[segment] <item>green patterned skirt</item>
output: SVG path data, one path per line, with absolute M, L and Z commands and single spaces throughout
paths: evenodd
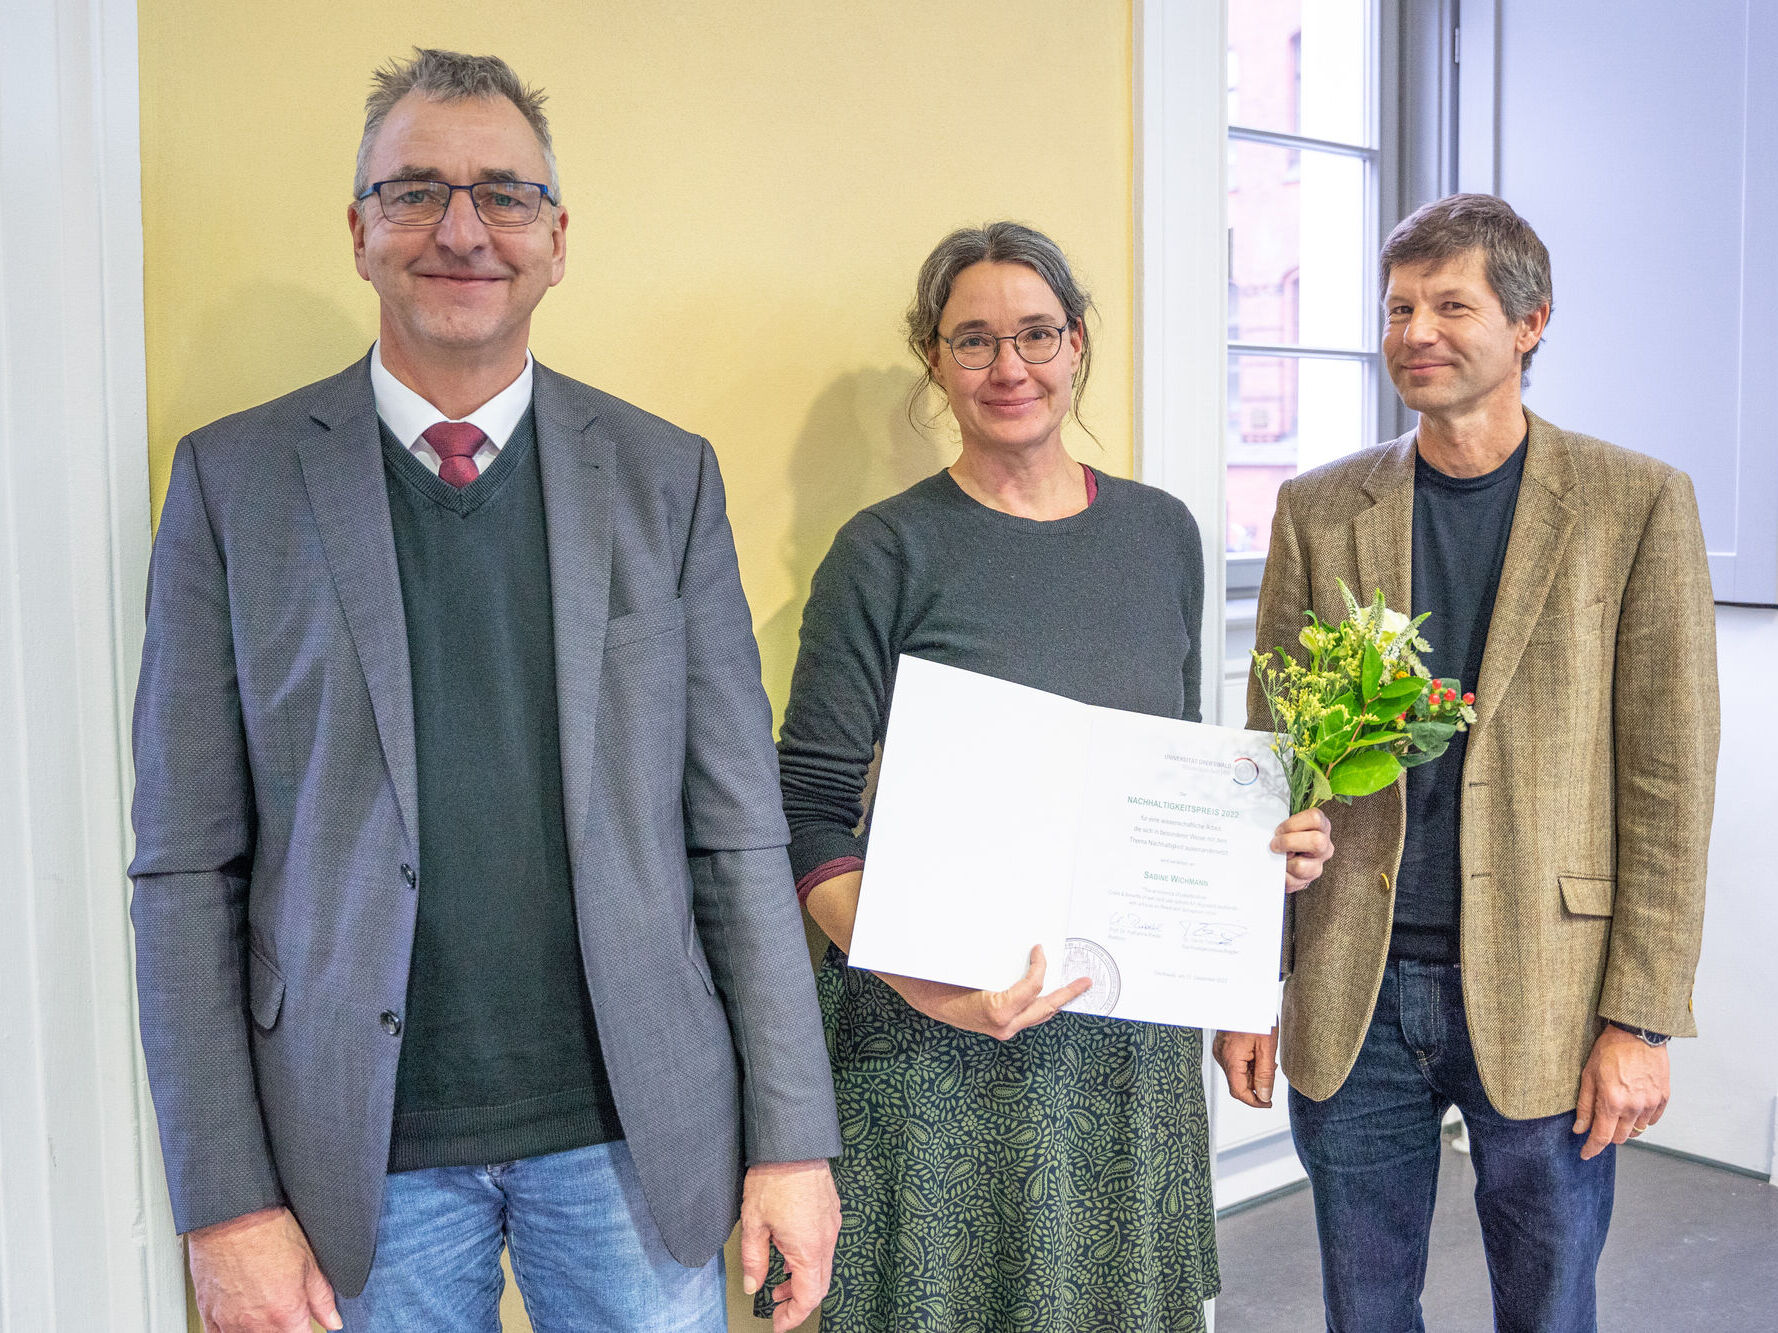
M 1004 1043 L 926 1019 L 872 974 L 849 967 L 831 947 L 817 976 L 845 1152 L 834 1170 L 843 1212 L 832 1288 L 822 1308 L 822 1333 L 1187 1333 L 1205 1328 L 1203 1304 L 1219 1290 L 1200 1031 L 1065 1013 Z

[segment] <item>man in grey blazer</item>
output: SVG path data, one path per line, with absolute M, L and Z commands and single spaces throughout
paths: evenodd
M 497 60 L 422 50 L 375 76 L 349 217 L 358 269 L 380 295 L 380 338 L 367 357 L 335 377 L 193 433 L 179 444 L 155 548 L 136 719 L 135 900 L 142 1027 L 177 1227 L 187 1235 L 204 1328 L 229 1333 L 335 1328 L 496 1330 L 504 1245 L 537 1328 L 723 1329 L 722 1244 L 739 1215 L 748 1290 L 762 1281 L 769 1241 L 789 1262 L 776 1327 L 798 1323 L 824 1294 L 839 1212 L 825 1160 L 839 1150 L 831 1087 L 785 849 L 769 718 L 715 459 L 706 442 L 531 360 L 530 313 L 564 271 L 566 222 L 540 97 Z

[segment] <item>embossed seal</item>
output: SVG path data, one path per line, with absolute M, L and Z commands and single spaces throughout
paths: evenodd
M 1067 1006 L 1070 1011 L 1110 1016 L 1114 1011 L 1121 991 L 1121 977 L 1117 966 L 1110 953 L 1099 944 L 1083 938 L 1072 937 L 1067 939 L 1062 968 L 1057 984 L 1063 984 L 1083 976 L 1091 978 L 1092 986 L 1086 993 Z

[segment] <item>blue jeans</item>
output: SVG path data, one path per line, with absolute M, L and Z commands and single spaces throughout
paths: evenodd
M 504 1244 L 535 1333 L 722 1333 L 727 1327 L 724 1264 L 720 1253 L 700 1269 L 684 1268 L 668 1254 L 645 1205 L 627 1144 L 621 1141 L 489 1166 L 434 1168 L 388 1175 L 373 1268 L 364 1292 L 339 1304 L 346 1333 L 498 1333 Z
M 1451 1104 L 1459 1106 L 1468 1124 L 1476 1183 L 1475 1197 L 1490 1275 L 1496 1328 L 1507 1333 L 1593 1333 L 1596 1326 L 1595 1271 L 1606 1238 L 1614 1196 L 1615 1148 L 1583 1163 L 1571 1113 L 1529 1120 L 1505 1119 L 1488 1102 L 1474 1061 L 1457 965 L 1392 960 L 1387 966 L 1370 1027 L 1352 1073 L 1332 1098 L 1318 1103 L 1291 1089 L 1289 1103 L 1294 1143 L 1311 1181 L 1321 1251 L 1327 1324 L 1330 1333 L 1424 1333 L 1421 1305 L 1441 1148 L 1440 1121 Z

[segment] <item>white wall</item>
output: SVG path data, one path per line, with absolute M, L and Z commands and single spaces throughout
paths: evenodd
M 1703 956 L 1693 997 L 1701 1038 L 1673 1044 L 1674 1102 L 1664 1121 L 1647 1136 L 1651 1142 L 1771 1175 L 1778 1111 L 1778 892 L 1775 887 L 1772 829 L 1778 792 L 1771 742 L 1773 664 L 1778 662 L 1778 610 L 1724 606 L 1718 609 L 1719 674 L 1724 724 L 1712 844 Z
M 1497 131 L 1492 160 L 1499 192 L 1533 223 L 1552 252 L 1556 310 L 1526 401 L 1556 423 L 1653 454 L 1687 470 L 1697 482 L 1718 597 L 1765 601 L 1778 573 L 1778 321 L 1778 161 L 1771 152 L 1778 121 L 1778 7 L 1765 0 L 1697 0 L 1682 6 L 1651 0 L 1492 0 L 1499 21 L 1494 86 L 1459 109 L 1466 161 L 1487 163 L 1476 143 Z M 1770 757 L 1768 679 L 1778 655 L 1778 612 L 1725 606 L 1717 612 L 1724 726 L 1702 960 L 1694 996 L 1701 1038 L 1674 1045 L 1674 1104 L 1646 1141 L 1770 1175 L 1778 1081 L 1778 918 L 1767 833 L 1778 784 Z M 1466 32 L 1462 49 L 1472 52 L 1483 34 Z M 1490 188 L 1472 173 L 1465 188 Z

